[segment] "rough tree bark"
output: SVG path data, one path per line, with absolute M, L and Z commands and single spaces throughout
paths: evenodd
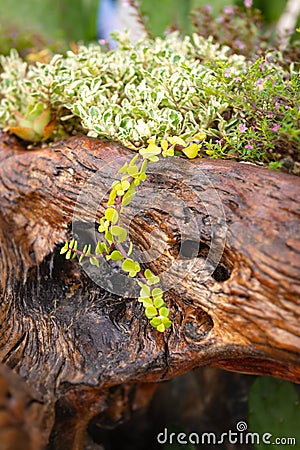
M 172 377 L 201 365 L 211 365 L 239 372 L 271 375 L 300 383 L 300 245 L 298 237 L 300 222 L 300 181 L 298 177 L 239 162 L 202 159 L 188 163 L 181 158 L 165 160 L 153 166 L 138 198 L 129 205 L 124 215 L 135 247 L 148 252 L 148 268 L 160 275 L 167 290 L 165 297 L 171 311 L 173 327 L 162 335 L 149 326 L 140 303 L 134 298 L 135 286 L 121 278 L 114 286 L 110 272 L 85 269 L 75 262 L 66 261 L 59 253 L 62 243 L 70 236 L 72 218 L 80 239 L 93 241 L 94 222 L 103 214 L 108 190 L 118 167 L 133 156 L 131 152 L 114 144 L 85 137 L 74 137 L 47 147 L 28 150 L 13 138 L 2 133 L 0 148 L 0 190 L 2 199 L 0 213 L 1 324 L 0 355 L 2 362 L 20 375 L 44 406 L 47 426 L 44 435 L 51 432 L 49 448 L 80 449 L 87 424 L 94 416 L 104 426 L 114 426 L 136 409 L 144 406 L 153 393 L 155 382 Z

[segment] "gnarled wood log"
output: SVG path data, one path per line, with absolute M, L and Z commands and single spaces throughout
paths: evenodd
M 98 415 L 104 426 L 115 424 L 150 397 L 153 390 L 148 384 L 172 377 L 201 365 L 211 365 L 239 372 L 271 375 L 300 383 L 300 245 L 298 237 L 300 222 L 300 181 L 298 177 L 239 162 L 201 159 L 191 162 L 179 158 L 167 159 L 150 167 L 148 177 L 136 198 L 124 211 L 124 223 L 129 225 L 130 236 L 147 267 L 160 276 L 166 292 L 165 299 L 171 310 L 173 327 L 162 335 L 150 326 L 136 297 L 136 286 L 115 268 L 111 270 L 103 263 L 101 270 L 65 260 L 59 253 L 62 244 L 71 234 L 71 226 L 80 241 L 95 242 L 95 225 L 103 213 L 109 188 L 119 167 L 133 156 L 131 152 L 114 144 L 85 137 L 74 137 L 47 147 L 27 151 L 15 140 L 3 133 L 0 148 L 0 190 L 2 199 L 0 214 L 1 323 L 0 355 L 2 362 L 16 371 L 38 393 L 45 404 L 56 405 L 56 422 L 51 436 L 52 448 L 58 448 L 64 434 L 62 449 L 80 448 L 85 428 L 91 418 Z M 73 424 L 76 432 L 68 433 L 61 417 Z

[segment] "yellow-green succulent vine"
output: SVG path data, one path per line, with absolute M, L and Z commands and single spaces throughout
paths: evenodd
M 108 261 L 118 262 L 122 270 L 130 277 L 136 279 L 140 289 L 138 300 L 144 307 L 146 316 L 152 325 L 157 331 L 162 332 L 171 327 L 170 311 L 164 300 L 164 292 L 159 286 L 160 278 L 148 269 L 142 271 L 140 264 L 131 257 L 133 246 L 131 240 L 126 251 L 123 242 L 128 241 L 128 234 L 125 228 L 118 225 L 120 216 L 123 210 L 131 201 L 136 194 L 136 189 L 147 177 L 146 170 L 149 164 L 157 162 L 161 156 L 166 157 L 181 154 L 191 159 L 196 157 L 206 137 L 203 131 L 185 141 L 182 137 L 168 137 L 157 142 L 153 139 L 148 139 L 148 145 L 140 149 L 130 162 L 126 162 L 119 171 L 120 176 L 112 184 L 104 215 L 100 219 L 98 230 L 102 236 L 102 240 L 98 241 L 93 252 L 91 245 L 84 245 L 82 250 L 78 250 L 78 242 L 74 239 L 64 245 L 60 253 L 66 255 L 66 259 L 73 259 L 77 257 L 80 263 L 86 257 L 91 264 L 100 267 L 100 258 L 104 258 Z

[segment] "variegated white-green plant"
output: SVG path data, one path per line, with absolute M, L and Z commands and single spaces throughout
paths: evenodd
M 278 121 L 286 126 L 286 131 L 297 138 L 297 128 L 299 76 L 297 63 L 284 67 L 280 52 L 268 52 L 254 62 L 241 55 L 233 54 L 229 48 L 213 42 L 212 38 L 206 39 L 196 34 L 182 38 L 178 33 L 172 33 L 164 38 L 150 39 L 146 37 L 132 45 L 126 34 L 114 36 L 119 45 L 116 49 L 109 51 L 99 45 L 79 46 L 77 52 L 68 51 L 66 55 L 55 55 L 48 64 L 27 65 L 14 50 L 8 57 L 0 57 L 2 69 L 0 85 L 0 128 L 6 128 L 30 141 L 44 140 L 77 131 L 95 137 L 107 138 L 120 143 L 131 149 L 136 150 L 146 145 L 149 139 L 165 139 L 169 136 L 181 136 L 184 140 L 204 130 L 207 136 L 204 153 L 213 157 L 228 157 L 233 156 L 248 160 L 272 161 L 273 138 L 277 138 Z M 247 124 L 247 133 L 240 132 L 240 125 Z
M 204 154 L 214 157 L 235 155 L 243 159 L 269 161 L 267 155 L 273 155 L 273 140 L 292 140 L 291 146 L 299 146 L 299 73 L 295 64 L 285 67 L 277 63 L 282 56 L 274 51 L 252 62 L 241 55 L 232 54 L 229 48 L 197 35 L 182 38 L 175 32 L 162 39 L 143 38 L 140 42 L 132 44 L 126 35 L 114 35 L 119 44 L 116 49 L 109 51 L 99 45 L 79 46 L 77 52 L 68 51 L 66 55 L 55 55 L 48 64 L 27 65 L 14 50 L 8 57 L 0 57 L 2 68 L 0 86 L 0 128 L 5 128 L 30 142 L 53 139 L 75 131 L 94 137 L 107 138 L 139 152 L 131 162 L 123 167 L 119 177 L 112 186 L 106 211 L 100 222 L 99 231 L 103 237 L 93 250 L 89 245 L 80 249 L 74 238 L 61 249 L 67 258 L 88 258 L 91 264 L 98 265 L 100 258 L 116 261 L 130 277 L 138 277 L 140 288 L 140 300 L 152 325 L 160 332 L 171 326 L 168 309 L 164 301 L 162 290 L 158 286 L 159 278 L 147 269 L 142 271 L 139 263 L 131 258 L 132 245 L 122 244 L 127 238 L 126 230 L 119 226 L 119 216 L 135 194 L 137 186 L 146 178 L 146 166 L 162 157 L 171 156 L 178 152 L 189 158 L 197 157 L 200 147 Z
M 214 94 L 212 89 L 221 84 L 219 71 L 230 70 L 233 75 L 237 75 L 246 70 L 247 63 L 243 55 L 229 55 L 229 49 L 195 35 L 191 38 L 180 38 L 178 34 L 174 33 L 164 39 L 158 38 L 154 40 L 143 39 L 135 45 L 131 44 L 126 35 L 114 37 L 120 42 L 118 48 L 108 52 L 99 45 L 80 46 L 77 53 L 69 51 L 66 56 L 57 55 L 47 64 L 27 65 L 13 50 L 9 57 L 1 57 L 2 72 L 1 77 L 0 127 L 18 127 L 19 114 L 26 115 L 26 111 L 37 103 L 43 104 L 45 110 L 51 112 L 51 120 L 56 119 L 56 134 L 64 126 L 80 121 L 80 132 L 84 131 L 91 136 L 108 138 L 121 143 L 132 150 L 144 146 L 148 139 L 165 138 L 169 136 L 182 136 L 186 138 L 205 128 L 208 135 L 216 135 L 215 123 L 224 121 L 222 115 L 228 107 L 228 103 Z M 219 67 L 213 67 L 217 60 Z

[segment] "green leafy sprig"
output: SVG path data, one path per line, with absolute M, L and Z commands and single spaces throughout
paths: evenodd
M 100 258 L 104 258 L 108 261 L 114 261 L 118 263 L 123 271 L 131 278 L 137 278 L 137 282 L 140 288 L 140 292 L 138 300 L 144 307 L 146 317 L 150 320 L 150 324 L 160 332 L 163 332 L 172 325 L 170 318 L 170 312 L 164 300 L 164 292 L 158 285 L 161 279 L 148 269 L 142 271 L 140 263 L 129 257 L 132 255 L 133 245 L 131 240 L 125 249 L 124 242 L 128 240 L 127 230 L 118 224 L 123 208 L 130 204 L 136 194 L 136 190 L 140 183 L 145 181 L 147 177 L 146 171 L 149 164 L 157 162 L 160 155 L 166 157 L 181 154 L 191 159 L 197 156 L 202 144 L 206 137 L 205 133 L 201 132 L 186 141 L 181 137 L 169 137 L 157 143 L 152 139 L 148 140 L 148 146 L 139 150 L 129 163 L 125 163 L 119 171 L 121 177 L 112 183 L 106 210 L 101 218 L 98 230 L 103 235 L 103 241 L 98 241 L 94 253 L 90 244 L 85 244 L 82 250 L 78 250 L 78 242 L 74 239 L 64 245 L 60 253 L 65 254 L 66 259 L 73 259 L 78 258 L 80 263 L 84 258 L 88 258 L 90 264 L 100 267 Z

